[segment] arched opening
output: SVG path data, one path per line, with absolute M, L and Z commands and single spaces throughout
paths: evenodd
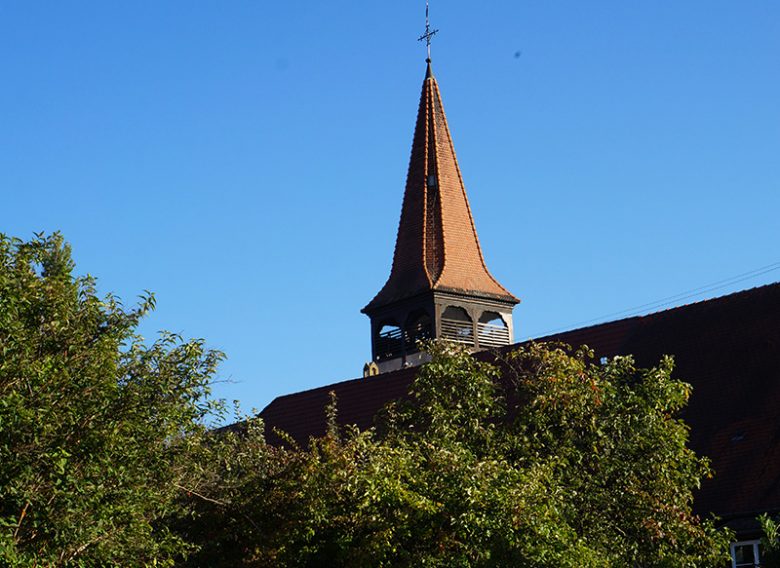
M 388 320 L 381 323 L 378 327 L 374 342 L 375 352 L 375 358 L 381 360 L 397 357 L 403 355 L 404 341 L 403 329 L 393 320 Z
M 448 306 L 442 314 L 441 325 L 441 334 L 442 338 L 471 345 L 474 345 L 473 328 L 472 320 L 464 308 L 453 306 Z
M 379 366 L 374 362 L 372 361 L 365 364 L 363 370 L 363 377 L 366 378 L 375 376 L 379 375 Z
M 433 323 L 431 318 L 427 312 L 422 309 L 418 309 L 411 312 L 408 317 L 405 328 L 406 328 L 407 353 L 415 352 L 419 350 L 418 346 L 418 342 L 433 338 Z
M 499 313 L 490 311 L 484 311 L 480 317 L 477 324 L 478 340 L 479 347 L 496 347 L 508 345 L 510 342 L 509 329 L 507 323 Z

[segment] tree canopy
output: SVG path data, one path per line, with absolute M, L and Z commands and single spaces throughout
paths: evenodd
M 204 342 L 165 333 L 150 344 L 138 335 L 138 323 L 155 305 L 150 294 L 129 310 L 114 296 L 99 297 L 93 277 L 76 277 L 68 246 L 58 234 L 25 242 L 0 236 L 0 563 L 9 566 L 247 566 L 646 567 L 717 566 L 727 558 L 729 534 L 692 514 L 693 492 L 710 471 L 707 461 L 687 449 L 688 429 L 679 416 L 691 393 L 690 386 L 673 378 L 670 357 L 649 369 L 638 369 L 630 357 L 616 357 L 601 365 L 586 349 L 528 343 L 487 364 L 452 343 L 428 343 L 431 360 L 419 370 L 406 399 L 389 403 L 373 427 L 362 431 L 339 423 L 336 397 L 326 409 L 328 433 L 302 447 L 278 432 L 287 443 L 271 446 L 258 417 L 245 417 L 233 427 L 211 432 L 205 426 L 208 415 L 221 415 L 225 407 L 208 393 L 222 354 L 206 348 Z
M 671 378 L 672 360 L 666 357 L 653 369 L 637 369 L 630 357 L 616 357 L 603 365 L 592 362 L 586 349 L 573 352 L 564 346 L 530 345 L 518 348 L 496 364 L 481 363 L 456 345 L 428 344 L 433 359 L 420 370 L 407 401 L 389 405 L 376 427 L 362 432 L 353 427 L 338 428 L 336 400 L 328 409 L 328 434 L 305 447 L 270 448 L 265 442 L 259 427 L 235 439 L 239 461 L 227 461 L 217 486 L 202 490 L 218 498 L 201 502 L 191 529 L 193 538 L 207 544 L 192 558 L 195 565 L 233 558 L 235 566 L 409 566 L 646 567 L 717 566 L 728 558 L 728 532 L 716 530 L 711 521 L 699 519 L 691 512 L 692 492 L 710 472 L 707 462 L 686 447 L 688 428 L 677 416 L 691 394 L 689 385 Z
M 207 394 L 221 353 L 206 349 L 202 341 L 184 341 L 174 334 L 165 334 L 148 346 L 136 332 L 140 319 L 155 306 L 153 295 L 144 296 L 137 307 L 126 309 L 114 296 L 98 297 L 93 277 L 74 277 L 70 250 L 59 234 L 24 242 L 0 236 L 0 562 L 5 566 L 138 566 L 170 563 L 190 546 L 169 529 L 165 521 L 181 506 L 180 495 L 192 474 L 191 457 L 204 434 L 203 419 L 219 406 Z

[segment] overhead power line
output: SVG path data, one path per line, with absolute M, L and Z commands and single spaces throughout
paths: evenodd
M 565 326 L 545 331 L 535 335 L 541 337 L 562 331 L 574 329 L 618 316 L 628 317 L 638 315 L 644 312 L 660 308 L 730 286 L 780 269 L 780 261 L 768 265 L 693 289 L 669 296 L 650 302 L 587 320 L 582 321 Z

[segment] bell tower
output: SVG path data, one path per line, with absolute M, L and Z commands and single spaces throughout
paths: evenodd
M 513 338 L 512 309 L 520 301 L 504 288 L 488 271 L 482 253 L 446 118 L 438 85 L 432 71 L 429 57 L 422 88 L 391 272 L 386 284 L 362 310 L 371 320 L 372 361 L 381 372 L 421 363 L 423 359 L 417 347 L 417 340 L 432 338 L 445 339 L 467 345 L 475 350 L 512 344 Z

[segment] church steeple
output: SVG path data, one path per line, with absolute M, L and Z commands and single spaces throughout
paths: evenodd
M 420 100 L 391 274 L 383 288 L 363 310 L 372 319 L 372 347 L 374 360 L 380 362 L 398 359 L 402 363 L 410 362 L 409 356 L 416 353 L 415 340 L 427 337 L 444 337 L 480 348 L 508 344 L 512 339 L 511 309 L 519 301 L 490 274 L 485 264 L 452 141 L 437 82 L 428 59 Z

